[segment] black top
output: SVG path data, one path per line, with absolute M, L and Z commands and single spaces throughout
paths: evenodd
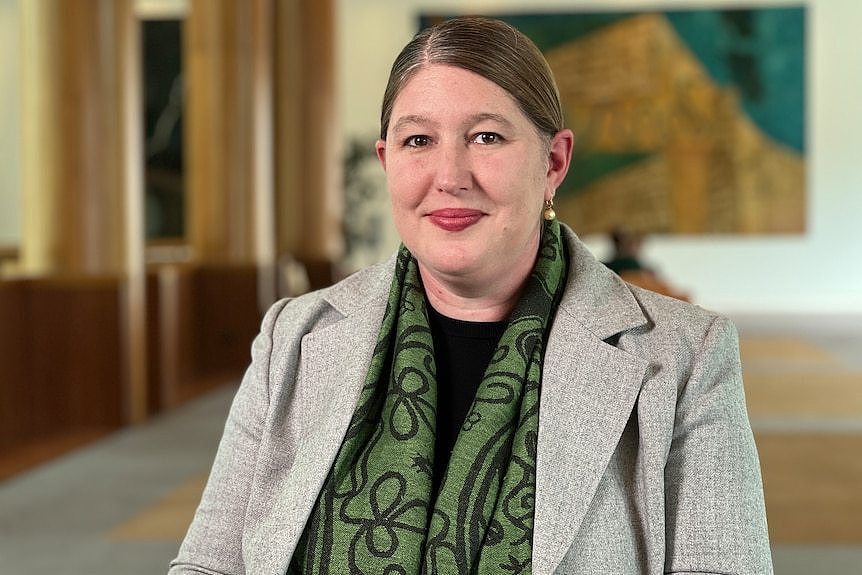
M 468 414 L 477 390 L 499 340 L 508 325 L 508 321 L 494 322 L 473 322 L 454 319 L 441 315 L 428 304 L 430 329 L 432 334 L 437 372 L 437 423 L 434 466 L 433 489 L 437 491 L 448 463 L 458 434 Z

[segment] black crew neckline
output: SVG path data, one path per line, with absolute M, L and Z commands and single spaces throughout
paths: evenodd
M 463 320 L 449 317 L 439 312 L 429 304 L 428 306 L 429 318 L 441 332 L 448 336 L 453 337 L 476 339 L 484 339 L 499 338 L 505 330 L 508 325 L 508 320 L 487 322 Z

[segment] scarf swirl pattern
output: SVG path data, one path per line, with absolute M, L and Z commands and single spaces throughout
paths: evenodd
M 546 222 L 536 263 L 482 379 L 473 404 L 457 438 L 439 492 L 432 493 L 437 400 L 434 353 L 424 293 L 415 259 L 404 246 L 400 249 L 387 305 L 371 363 L 352 419 L 293 557 L 287 574 L 320 575 L 379 575 L 530 574 L 531 566 L 540 380 L 544 342 L 566 280 L 566 260 L 558 221 Z

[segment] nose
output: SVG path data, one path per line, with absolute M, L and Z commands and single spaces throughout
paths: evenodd
M 451 142 L 444 144 L 440 144 L 436 155 L 435 176 L 435 188 L 445 193 L 454 194 L 469 190 L 472 176 L 467 146 L 462 142 Z

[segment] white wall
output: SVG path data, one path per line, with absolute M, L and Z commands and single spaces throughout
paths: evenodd
M 20 180 L 21 162 L 20 149 L 21 145 L 20 124 L 20 74 L 19 59 L 20 55 L 19 42 L 20 38 L 17 0 L 0 0 L 0 246 L 18 246 L 21 234 L 21 185 Z
M 673 284 L 692 293 L 698 304 L 730 314 L 763 313 L 862 313 L 862 106 L 862 51 L 858 47 L 859 25 L 862 21 L 862 3 L 857 0 L 808 0 L 807 60 L 807 172 L 808 223 L 805 235 L 789 236 L 652 238 L 646 247 L 645 259 L 656 265 Z M 739 6 L 738 0 L 709 0 L 586 2 L 582 0 L 471 0 L 338 0 L 338 14 L 340 114 L 345 137 L 377 134 L 380 102 L 392 60 L 416 31 L 418 12 L 493 13 L 587 9 L 637 9 Z M 786 0 L 749 0 L 745 6 L 787 6 Z M 588 243 L 601 258 L 607 247 L 602 238 L 587 238 Z M 388 233 L 392 247 L 397 241 L 393 230 Z

